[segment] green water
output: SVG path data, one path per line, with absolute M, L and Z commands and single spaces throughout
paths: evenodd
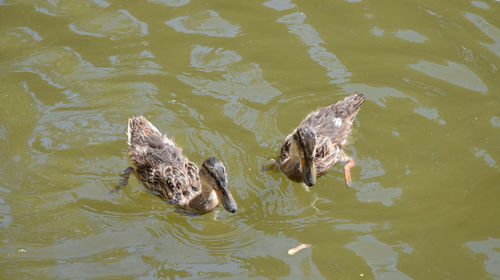
M 131 279 L 196 278 L 373 279 L 500 279 L 500 2 L 496 0 L 472 1 L 204 1 L 175 0 L 125 1 L 4 1 L 0 1 L 0 274 L 2 279 Z M 128 116 L 143 114 L 161 130 L 177 141 L 191 161 L 199 163 L 212 154 L 226 163 L 232 193 L 239 205 L 236 215 L 221 210 L 202 216 L 185 216 L 149 193 L 133 178 L 123 191 L 109 194 L 128 162 L 125 130 Z M 311 110 L 335 102 L 355 90 L 368 98 L 358 115 L 347 151 L 358 164 L 351 171 L 354 188 L 346 188 L 341 166 L 336 166 L 309 191 L 301 184 L 293 183 L 280 173 L 262 170 L 262 166 L 277 155 L 282 141 Z M 313 245 L 291 256 L 286 251 L 304 242 Z

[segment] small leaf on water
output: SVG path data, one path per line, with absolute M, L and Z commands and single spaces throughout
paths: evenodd
M 288 250 L 288 254 L 290 255 L 294 255 L 295 254 L 299 251 L 303 249 L 307 248 L 311 246 L 310 244 L 302 244 L 294 248 Z

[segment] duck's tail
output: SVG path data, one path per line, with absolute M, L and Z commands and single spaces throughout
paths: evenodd
M 158 136 L 162 136 L 158 129 L 143 116 L 139 116 L 137 117 L 133 116 L 129 118 L 128 123 L 127 133 L 128 139 L 128 145 L 130 146 L 144 141 L 144 136 L 151 134 L 157 134 Z
M 129 118 L 127 133 L 129 149 L 128 154 L 130 159 L 136 168 L 140 169 L 145 166 L 151 166 L 156 167 L 166 162 L 170 163 L 173 161 L 184 162 L 181 149 L 176 146 L 173 141 L 164 135 L 161 134 L 158 129 L 145 118 L 142 116 Z
M 363 95 L 358 93 L 354 93 L 349 96 L 343 99 L 335 104 L 331 106 L 335 116 L 333 123 L 334 127 L 332 131 L 333 137 L 333 141 L 341 146 L 345 145 L 348 137 L 351 130 L 352 124 L 365 99 Z
M 360 109 L 365 100 L 364 95 L 356 92 L 336 103 L 334 106 L 337 112 L 341 114 L 343 118 L 354 118 L 357 113 Z

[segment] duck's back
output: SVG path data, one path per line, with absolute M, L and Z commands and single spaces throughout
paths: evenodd
M 175 143 L 159 132 L 157 128 L 152 125 L 147 119 L 142 116 L 129 118 L 128 128 L 127 132 L 129 148 L 129 156 L 132 162 L 138 170 L 144 169 L 148 169 L 164 165 L 176 167 L 181 167 L 185 165 L 187 160 L 182 154 L 181 149 L 176 146 Z
M 356 115 L 364 101 L 364 96 L 361 94 L 355 93 L 347 97 L 332 105 L 324 107 L 310 114 L 302 121 L 301 125 L 313 127 L 318 138 L 327 138 L 340 146 L 344 144 L 350 132 L 352 125 L 352 123 Z

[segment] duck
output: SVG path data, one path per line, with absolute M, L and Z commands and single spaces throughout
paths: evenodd
M 344 164 L 344 171 L 345 181 L 348 187 L 352 186 L 350 170 L 355 165 L 355 161 L 342 150 L 347 143 L 347 139 L 351 131 L 352 124 L 365 99 L 363 95 L 355 92 L 334 104 L 319 109 L 308 114 L 293 132 L 286 137 L 281 147 L 280 154 L 278 162 L 280 170 L 292 180 L 297 182 L 301 182 L 310 187 L 316 183 L 316 178 L 326 173 L 331 167 L 337 163 Z
M 220 202 L 226 211 L 234 214 L 237 210 L 237 205 L 228 187 L 228 181 L 225 167 L 221 160 L 215 157 L 208 157 L 199 167 L 184 156 L 181 149 L 166 134 L 162 135 L 158 129 L 143 116 L 131 116 L 128 121 L 127 135 L 128 139 L 128 155 L 133 166 L 127 168 L 122 174 L 117 190 L 128 184 L 128 180 L 131 173 L 137 176 L 139 180 L 148 191 L 169 203 L 181 209 L 201 214 L 207 213 L 214 210 Z

